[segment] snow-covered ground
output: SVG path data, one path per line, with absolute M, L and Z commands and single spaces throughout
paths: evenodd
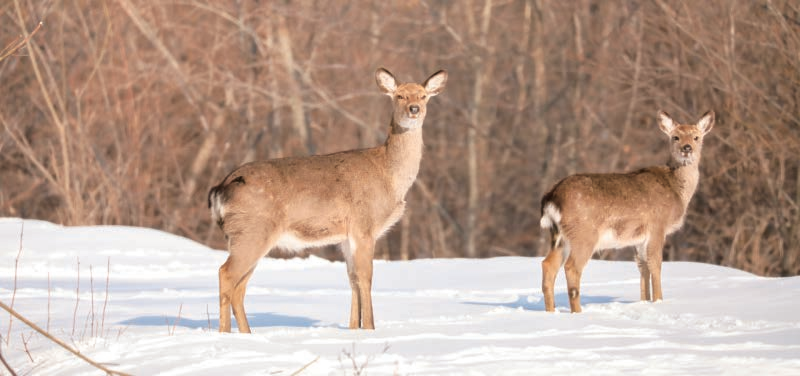
M 800 278 L 764 278 L 724 267 L 692 263 L 665 263 L 663 272 L 665 301 L 654 304 L 638 302 L 638 270 L 632 262 L 591 261 L 585 270 L 582 287 L 584 314 L 569 314 L 563 272 L 556 281 L 556 314 L 543 312 L 540 258 L 509 257 L 479 260 L 440 259 L 399 262 L 375 261 L 373 292 L 376 331 L 348 331 L 350 295 L 344 264 L 318 259 L 262 260 L 249 284 L 246 306 L 254 334 L 218 334 L 217 269 L 228 255 L 192 241 L 152 229 L 124 227 L 67 227 L 26 219 L 13 308 L 91 358 L 113 369 L 137 375 L 290 375 L 307 365 L 300 375 L 356 374 L 361 367 L 365 374 L 505 374 L 798 375 L 800 371 Z M 3 356 L 19 374 L 64 375 L 99 374 L 97 370 L 14 319 L 8 340 L 9 316 L 0 310 Z M 11 303 L 22 220 L 0 218 L 0 302 Z

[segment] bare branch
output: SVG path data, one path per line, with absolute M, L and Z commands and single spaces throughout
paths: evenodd
M 110 375 L 115 375 L 126 376 L 129 374 L 112 370 L 92 360 L 79 352 L 41 328 L 2 302 L 0 302 L 0 307 L 42 335 L 79 358 Z

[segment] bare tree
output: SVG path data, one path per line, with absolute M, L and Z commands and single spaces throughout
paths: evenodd
M 436 101 L 425 130 L 425 163 L 410 192 L 407 216 L 376 247 L 377 254 L 388 258 L 544 255 L 537 208 L 542 195 L 563 176 L 584 171 L 611 172 L 662 163 L 666 157 L 650 137 L 653 111 L 661 108 L 682 119 L 714 107 L 721 127 L 708 140 L 702 181 L 687 214 L 687 225 L 665 244 L 665 259 L 719 263 L 764 275 L 800 274 L 800 98 L 798 91 L 800 36 L 797 1 L 777 0 L 755 3 L 716 0 L 695 4 L 663 0 L 651 2 L 613 2 L 532 0 L 451 2 L 365 2 L 356 7 L 343 0 L 333 0 L 318 8 L 310 1 L 178 0 L 165 3 L 137 0 L 58 2 L 15 0 L 0 8 L 0 45 L 25 39 L 41 20 L 44 26 L 13 54 L 0 54 L 0 161 L 0 215 L 40 218 L 67 224 L 123 224 L 160 228 L 224 248 L 224 239 L 212 228 L 203 204 L 207 189 L 242 161 L 366 147 L 386 138 L 387 107 L 365 77 L 379 66 L 391 66 L 404 82 L 443 67 L 450 73 L 449 90 Z M 598 255 L 610 259 L 631 259 L 633 250 Z M 313 250 L 328 258 L 338 253 Z

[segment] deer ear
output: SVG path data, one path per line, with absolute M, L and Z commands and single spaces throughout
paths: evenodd
M 397 88 L 397 83 L 395 77 L 389 71 L 384 68 L 379 68 L 376 72 L 376 81 L 378 86 L 386 95 L 393 96 Z
M 658 117 L 659 121 L 659 126 L 663 133 L 670 135 L 676 126 L 676 125 L 673 119 L 664 111 L 659 111 Z
M 424 83 L 423 85 L 429 96 L 434 96 L 438 94 L 443 91 L 447 80 L 448 75 L 445 70 L 439 70 L 439 71 L 430 76 Z
M 697 128 L 704 134 L 706 134 L 712 129 L 715 122 L 715 112 L 710 110 L 703 115 L 697 124 Z

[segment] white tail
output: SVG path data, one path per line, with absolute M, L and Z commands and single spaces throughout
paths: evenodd
M 554 281 L 559 268 L 563 265 L 566 275 L 571 312 L 580 312 L 580 280 L 583 269 L 594 252 L 599 250 L 635 246 L 637 251 L 637 261 L 640 272 L 640 295 L 642 300 L 662 300 L 661 276 L 662 250 L 666 236 L 676 231 L 682 226 L 688 204 L 696 189 L 699 177 L 699 163 L 703 138 L 712 128 L 715 120 L 714 113 L 710 111 L 703 115 L 696 125 L 678 125 L 663 110 L 659 115 L 659 127 L 670 139 L 670 160 L 666 166 L 655 166 L 624 174 L 579 174 L 570 176 L 560 181 L 542 198 L 541 207 L 542 212 L 541 227 L 551 231 L 551 245 L 549 253 L 542 263 L 542 286 L 546 311 L 554 311 Z M 652 296 L 650 288 L 652 279 Z
M 390 72 L 382 68 L 376 71 L 377 84 L 394 102 L 389 136 L 384 144 L 375 148 L 347 151 L 326 155 L 278 159 L 248 163 L 231 172 L 221 183 L 210 190 L 208 202 L 213 218 L 219 225 L 227 238 L 230 255 L 219 271 L 220 305 L 220 332 L 231 332 L 231 307 L 240 332 L 250 332 L 243 304 L 246 285 L 259 260 L 275 247 L 296 251 L 306 248 L 341 243 L 352 290 L 351 312 L 349 327 L 375 329 L 371 299 L 372 265 L 375 241 L 402 217 L 406 194 L 416 178 L 422 154 L 422 128 L 428 100 L 443 91 L 448 75 L 443 70 L 431 75 L 422 85 L 414 83 L 398 84 Z

